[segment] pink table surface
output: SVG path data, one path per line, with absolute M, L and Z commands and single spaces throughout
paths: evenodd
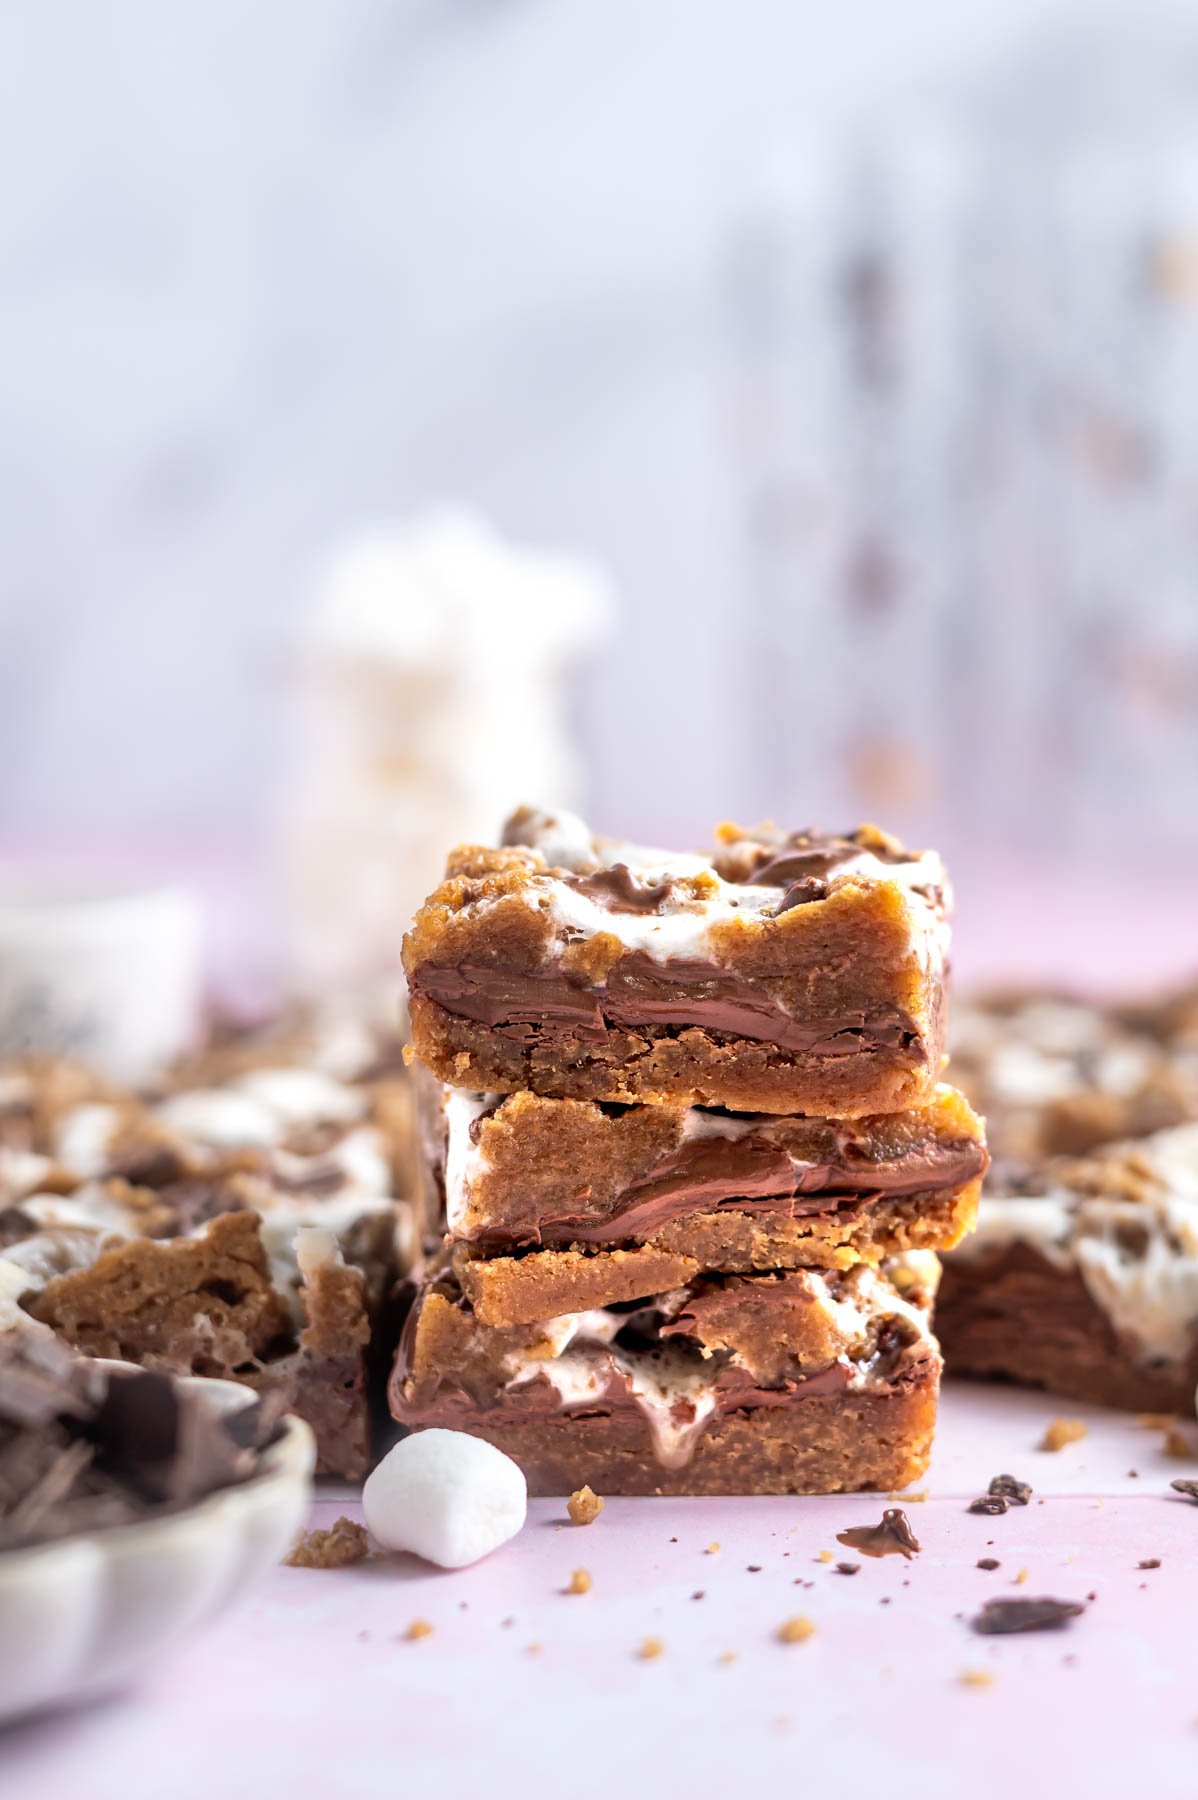
M 401 1557 L 334 1573 L 279 1568 L 232 1613 L 128 1695 L 0 1734 L 0 1790 L 7 1800 L 59 1800 L 79 1794 L 135 1800 L 285 1795 L 292 1800 L 361 1793 L 610 1796 L 617 1782 L 677 1797 L 782 1791 L 981 1800 L 1008 1794 L 1198 1795 L 1198 1687 L 1191 1640 L 1198 1591 L 1198 1507 L 1169 1494 L 1169 1480 L 1198 1466 L 1165 1457 L 1160 1436 L 1128 1416 L 1062 1404 L 1044 1396 L 949 1384 L 927 1499 L 906 1504 L 923 1550 L 912 1562 L 864 1560 L 851 1578 L 818 1559 L 845 1526 L 877 1520 L 882 1499 L 611 1501 L 595 1526 L 570 1528 L 561 1502 L 534 1502 L 524 1534 L 474 1569 L 446 1574 Z M 1002 1639 L 976 1636 L 966 1622 L 988 1596 L 1044 1594 L 1092 1601 L 1066 1631 Z M 967 1514 L 966 1503 L 1000 1470 L 1033 1482 L 1033 1503 L 995 1519 Z M 1087 1438 L 1054 1455 L 1036 1448 L 1046 1421 L 1064 1412 L 1088 1421 Z M 779 1622 L 796 1613 L 815 1621 L 816 1636 L 793 1646 L 776 1641 Z M 313 1522 L 359 1511 L 349 1489 L 319 1496 Z M 562 1593 L 576 1566 L 592 1573 L 590 1594 Z M 657 1661 L 639 1660 L 636 1646 L 652 1635 L 665 1645 Z M 407 1642 L 405 1628 L 418 1617 L 434 1624 L 432 1636 Z M 963 1685 L 967 1670 L 990 1673 L 991 1686 Z M 994 1573 L 975 1567 L 988 1554 L 1001 1560 Z

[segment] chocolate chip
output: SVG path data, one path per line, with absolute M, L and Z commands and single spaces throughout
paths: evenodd
M 999 1560 L 991 1557 L 987 1557 L 978 1560 L 976 1566 L 980 1569 L 988 1571 L 992 1571 L 1000 1567 Z
M 993 1516 L 999 1516 L 1004 1514 L 1008 1511 L 1009 1503 L 1005 1497 L 993 1495 L 973 1499 L 967 1510 L 972 1514 L 981 1514 Z
M 909 1520 L 901 1508 L 886 1508 L 878 1525 L 850 1528 L 836 1534 L 838 1542 L 872 1557 L 898 1553 L 908 1559 L 921 1548 L 913 1532 Z
M 1153 1557 L 1139 1561 L 1137 1565 L 1138 1569 L 1143 1570 L 1149 1570 L 1161 1568 L 1161 1559 Z
M 855 1575 L 862 1565 L 843 1561 L 835 1564 L 835 1571 L 843 1575 Z
M 1072 1619 L 1086 1611 L 1083 1603 L 1043 1597 L 989 1600 L 971 1622 L 973 1631 L 986 1635 L 997 1635 L 1063 1628 Z
M 1025 1506 L 1029 1503 L 1033 1490 L 1030 1484 L 1024 1482 L 1009 1474 L 1001 1474 L 994 1477 L 989 1483 L 988 1492 L 990 1496 L 1003 1498 L 1011 1505 Z

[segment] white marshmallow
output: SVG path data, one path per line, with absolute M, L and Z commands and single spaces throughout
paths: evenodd
M 517 1464 L 491 1444 L 461 1432 L 434 1428 L 411 1435 L 394 1447 L 369 1476 L 363 1490 L 364 1513 L 370 1534 L 386 1549 L 410 1551 L 445 1568 L 458 1568 L 472 1564 L 516 1535 L 525 1522 L 527 1498 L 526 1479 Z

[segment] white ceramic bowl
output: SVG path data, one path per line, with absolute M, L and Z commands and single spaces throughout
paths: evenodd
M 119 1688 L 240 1597 L 252 1580 L 278 1564 L 305 1518 L 311 1494 L 314 1442 L 307 1424 L 289 1416 L 279 1439 L 263 1453 L 261 1472 L 242 1484 L 220 1490 L 179 1513 L 0 1554 L 0 1722 Z M 229 1382 L 189 1377 L 187 1385 L 201 1389 L 225 1409 L 234 1410 L 253 1398 L 248 1389 Z

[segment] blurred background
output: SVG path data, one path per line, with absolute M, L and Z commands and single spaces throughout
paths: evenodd
M 402 922 L 454 837 L 488 829 L 516 799 L 580 804 L 603 830 L 686 845 L 727 815 L 839 826 L 864 816 L 945 848 L 958 874 L 961 964 L 970 974 L 1057 975 L 1124 986 L 1189 967 L 1198 837 L 1198 13 L 1146 0 L 1124 12 L 1047 0 L 843 0 L 833 9 L 789 0 L 298 0 L 177 7 L 64 4 L 9 9 L 0 27 L 0 363 L 0 717 L 0 852 L 22 881 L 169 880 L 203 897 L 209 978 L 226 998 L 366 980 L 395 957 Z

